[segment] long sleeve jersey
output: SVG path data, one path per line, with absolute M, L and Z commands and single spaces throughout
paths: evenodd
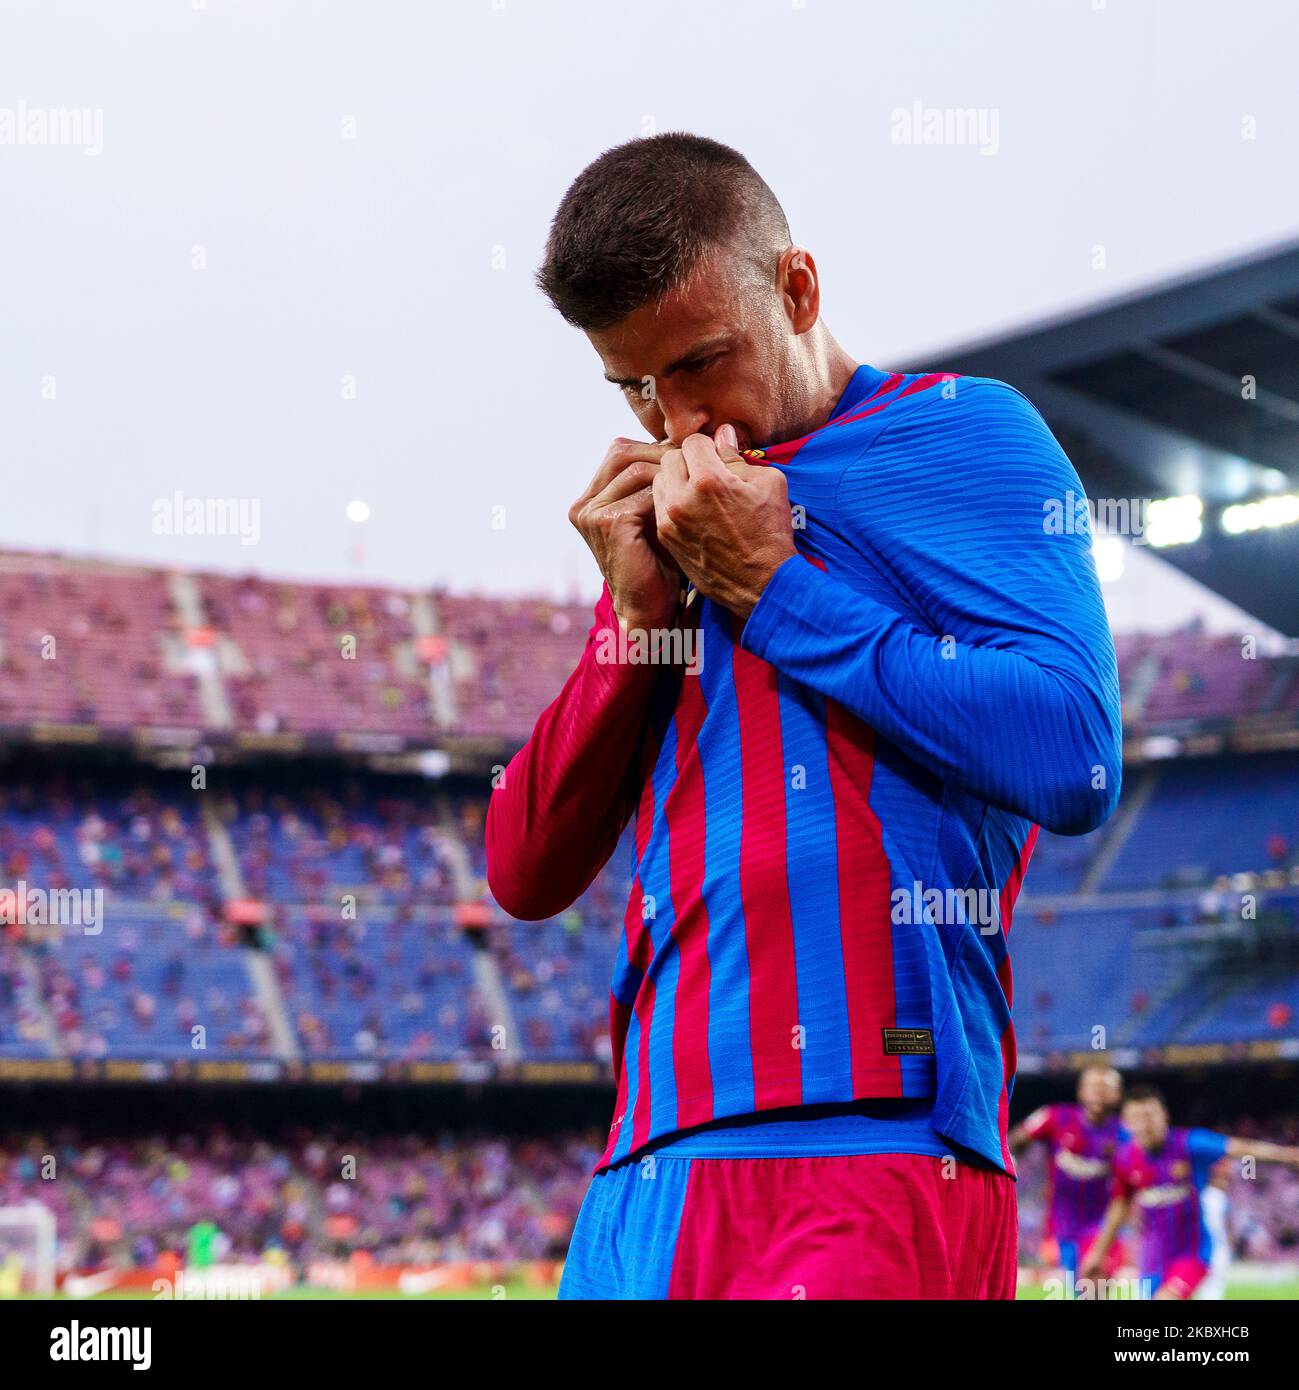
M 530 920 L 554 915 L 586 890 L 633 818 L 629 893 L 609 1004 L 618 1101 L 601 1166 L 617 1163 L 663 1137 L 723 1119 L 779 1109 L 887 1098 L 932 1100 L 932 1126 L 943 1138 L 1013 1172 L 1005 1134 L 1015 1065 L 1009 937 L 1012 911 L 1039 826 L 1070 835 L 1094 829 L 1113 809 L 1121 784 L 1121 730 L 1115 657 L 1094 568 L 1084 492 L 1074 469 L 1032 404 L 1007 384 L 980 378 L 891 374 L 861 366 L 825 427 L 748 456 L 785 473 L 798 552 L 774 573 L 747 622 L 698 594 L 684 612 L 698 646 L 690 669 L 606 660 L 617 624 L 606 588 L 580 664 L 493 792 L 486 826 L 490 887 L 507 912 Z

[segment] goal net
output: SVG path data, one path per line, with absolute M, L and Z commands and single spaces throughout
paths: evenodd
M 22 1293 L 51 1295 L 55 1292 L 56 1222 L 53 1213 L 40 1203 L 32 1202 L 26 1204 L 0 1207 L 0 1297 L 15 1297 Z

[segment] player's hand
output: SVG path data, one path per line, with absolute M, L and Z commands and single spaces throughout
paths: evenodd
M 624 630 L 647 630 L 673 626 L 683 582 L 678 566 L 656 538 L 652 485 L 670 445 L 618 438 L 613 442 L 587 488 L 569 509 L 569 518 L 591 550 L 610 589 L 616 613 Z
M 1082 1260 L 1079 1265 L 1077 1278 L 1085 1280 L 1095 1280 L 1101 1271 L 1102 1259 L 1089 1252 Z
M 774 571 L 796 552 L 786 481 L 778 468 L 748 464 L 738 451 L 734 428 L 724 424 L 712 439 L 700 433 L 687 437 L 680 448 L 665 453 L 652 485 L 658 538 L 699 590 L 746 620 Z

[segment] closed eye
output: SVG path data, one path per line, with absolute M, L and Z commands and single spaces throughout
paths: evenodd
M 702 358 L 693 360 L 682 365 L 681 370 L 692 373 L 697 373 L 706 370 L 726 355 L 724 351 L 720 351 Z

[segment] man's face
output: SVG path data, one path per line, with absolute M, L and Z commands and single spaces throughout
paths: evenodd
M 1117 1105 L 1121 1094 L 1121 1082 L 1117 1072 L 1107 1068 L 1088 1068 L 1079 1078 L 1077 1094 L 1079 1102 L 1090 1112 L 1108 1112 Z
M 1167 1135 L 1168 1125 L 1168 1116 L 1163 1104 L 1154 1098 L 1126 1102 L 1122 1110 L 1122 1123 L 1138 1144 L 1148 1151 L 1158 1150 Z
M 793 307 L 774 281 L 765 284 L 757 267 L 735 255 L 719 251 L 702 263 L 685 286 L 635 311 L 608 329 L 587 332 L 602 361 L 606 378 L 618 386 L 642 426 L 653 438 L 679 445 L 692 433 L 712 434 L 725 423 L 734 425 L 740 449 L 780 442 L 824 422 L 807 423 L 809 390 L 800 378 Z

